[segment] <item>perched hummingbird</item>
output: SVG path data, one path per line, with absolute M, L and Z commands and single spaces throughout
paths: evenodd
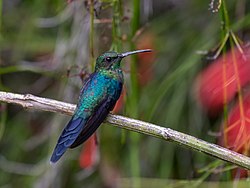
M 146 49 L 144 50 L 140 50 L 122 53 L 112 52 L 107 52 L 99 56 L 96 61 L 95 70 L 89 77 L 86 81 L 81 90 L 79 100 L 74 114 L 71 119 L 67 125 L 64 129 L 59 138 L 50 160 L 52 164 L 58 161 L 68 148 L 74 148 L 86 141 L 96 130 L 104 120 L 108 114 L 114 107 L 116 103 L 120 96 L 122 90 L 123 84 L 123 75 L 120 64 L 122 59 L 127 56 L 138 53 L 146 52 L 150 52 L 150 49 Z

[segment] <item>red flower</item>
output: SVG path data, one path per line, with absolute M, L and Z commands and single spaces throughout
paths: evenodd
M 243 56 L 239 50 L 234 49 L 229 52 L 214 62 L 201 73 L 198 78 L 198 95 L 201 103 L 208 111 L 211 115 L 215 115 L 223 109 L 223 105 L 227 103 L 233 99 L 238 90 L 238 81 L 240 87 L 245 86 L 250 80 L 250 60 L 248 56 Z

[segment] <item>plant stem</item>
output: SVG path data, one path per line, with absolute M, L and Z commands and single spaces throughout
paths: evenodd
M 113 40 L 111 50 L 120 52 L 121 50 L 122 45 L 121 40 L 121 24 L 120 26 L 121 18 L 121 1 L 119 0 L 114 0 L 113 5 L 113 11 L 112 28 L 112 36 Z
M 129 98 L 128 97 L 129 103 L 129 113 L 131 117 L 138 118 L 139 88 L 137 77 L 138 71 L 137 72 L 136 56 L 132 56 L 134 57 L 131 57 L 130 70 L 130 83 L 131 87 L 130 90 L 131 90 Z M 130 135 L 131 142 L 130 149 L 130 158 L 131 172 L 133 177 L 139 177 L 140 175 L 140 164 L 138 144 L 139 144 L 139 135 L 131 132 Z M 139 27 L 140 15 L 140 1 L 138 0 L 133 0 L 133 13 L 131 23 L 130 49 L 132 50 L 136 47 L 132 41 L 132 39 L 134 36 Z M 134 182 L 133 186 L 135 187 L 139 187 L 141 185 L 140 184 L 139 180 Z
M 94 55 L 94 13 L 95 15 L 94 10 L 94 0 L 90 0 L 90 27 L 89 42 L 90 58 L 91 69 L 93 72 L 95 64 Z
M 131 57 L 130 70 L 130 78 L 131 90 L 131 94 L 129 98 L 129 107 L 130 114 L 134 117 L 138 117 L 138 110 L 137 105 L 138 107 L 139 90 L 137 77 L 138 71 L 137 72 L 136 56 L 132 56 L 134 57 Z M 132 51 L 135 47 L 134 43 L 132 42 L 132 38 L 133 38 L 136 32 L 139 27 L 140 13 L 140 1 L 137 0 L 133 0 L 133 13 L 131 23 L 131 37 L 130 35 L 131 40 L 130 44 L 130 48 Z
M 221 31 L 222 45 L 221 44 L 223 55 L 222 53 L 223 59 L 223 73 L 222 71 L 223 77 L 223 84 L 225 84 L 227 75 L 226 74 L 226 64 L 225 59 L 226 47 L 226 43 L 230 37 L 229 32 L 229 18 L 225 2 L 226 1 L 222 0 L 220 15 L 221 15 L 222 27 Z M 223 125 L 223 129 L 226 130 L 228 125 L 228 114 L 227 97 L 227 90 L 225 86 L 223 89 L 223 104 L 224 102 L 223 111 L 223 117 L 224 121 Z M 227 137 L 225 133 L 224 139 L 224 143 L 227 144 Z

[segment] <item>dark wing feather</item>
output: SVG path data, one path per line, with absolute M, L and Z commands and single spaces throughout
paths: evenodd
M 115 92 L 113 96 L 108 96 L 102 100 L 102 102 L 94 109 L 95 113 L 90 117 L 81 133 L 75 141 L 70 147 L 70 148 L 74 148 L 86 141 L 96 130 L 105 119 L 110 111 L 114 108 L 115 105 L 117 100 L 119 99 L 122 89 L 122 82 L 118 82 Z
M 110 110 L 112 110 L 116 102 L 116 100 L 110 97 L 104 99 L 101 104 L 96 107 L 95 112 L 90 118 L 87 122 L 84 128 L 81 133 L 75 141 L 70 147 L 70 148 L 74 148 L 86 141 L 96 130 L 104 120 L 107 116 Z

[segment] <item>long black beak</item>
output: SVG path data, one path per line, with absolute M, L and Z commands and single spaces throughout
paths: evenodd
M 130 55 L 140 53 L 148 52 L 152 52 L 152 50 L 150 49 L 142 49 L 144 50 L 139 50 L 126 52 L 119 54 L 119 57 L 123 58 Z

